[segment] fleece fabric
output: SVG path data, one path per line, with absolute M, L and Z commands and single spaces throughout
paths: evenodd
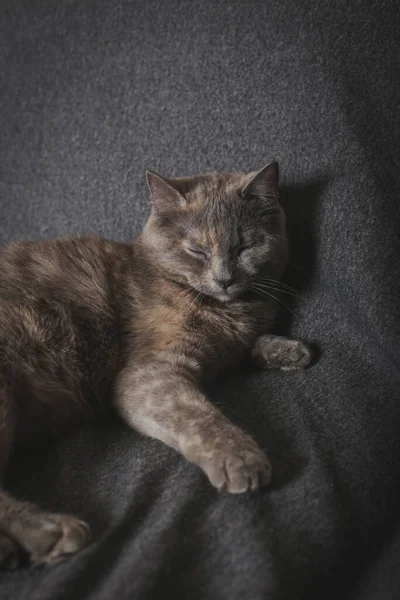
M 255 170 L 276 157 L 281 164 L 283 201 L 287 210 L 291 255 L 285 281 L 298 291 L 283 306 L 276 330 L 314 343 L 318 357 L 313 367 L 299 374 L 240 372 L 209 388 L 209 395 L 232 420 L 250 432 L 269 453 L 275 472 L 272 487 L 265 493 L 239 496 L 216 493 L 199 470 L 159 442 L 142 437 L 118 422 L 77 432 L 51 449 L 16 458 L 9 471 L 9 490 L 48 508 L 72 512 L 90 521 L 95 543 L 63 565 L 0 574 L 0 600 L 148 600 L 160 598 L 219 600 L 329 599 L 388 600 L 400 598 L 399 558 L 400 434 L 400 348 L 399 67 L 399 12 L 397 0 L 229 0 L 112 0 L 3 0 L 0 9 L 0 240 L 35 239 L 65 234 L 95 232 L 125 242 L 138 235 L 150 210 L 145 183 L 145 168 L 176 176 L 212 170 Z

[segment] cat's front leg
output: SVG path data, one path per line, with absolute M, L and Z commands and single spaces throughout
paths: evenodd
M 256 364 L 264 368 L 275 369 L 290 371 L 303 369 L 310 364 L 312 357 L 311 351 L 303 342 L 278 336 L 270 335 L 264 335 L 258 338 L 252 350 L 252 357 Z
M 116 405 L 119 412 L 127 423 L 144 434 L 158 439 L 180 452 L 190 461 L 202 468 L 213 485 L 220 490 L 225 490 L 232 493 L 240 493 L 257 489 L 269 483 L 271 476 L 271 467 L 264 453 L 252 439 L 239 428 L 233 425 L 217 408 L 213 406 L 189 378 L 156 365 L 149 365 L 141 368 L 126 368 L 119 376 L 116 388 Z

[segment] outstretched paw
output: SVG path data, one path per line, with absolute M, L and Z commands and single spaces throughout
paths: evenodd
M 196 462 L 204 470 L 212 485 L 220 491 L 225 491 L 236 494 L 257 490 L 266 486 L 270 483 L 272 472 L 271 466 L 265 454 L 250 437 L 238 429 L 236 435 L 231 436 L 224 442 L 222 434 L 214 448 L 209 447 L 199 451 Z

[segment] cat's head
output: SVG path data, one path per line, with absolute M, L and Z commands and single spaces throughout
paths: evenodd
M 189 178 L 165 178 L 148 170 L 147 177 L 153 209 L 143 234 L 143 240 L 157 262 L 168 276 L 222 302 L 226 302 L 235 299 L 252 287 L 262 286 L 261 277 L 279 278 L 286 263 L 287 249 L 284 213 L 279 203 L 278 192 L 279 169 L 277 162 L 272 162 L 259 171 L 250 173 L 211 173 Z

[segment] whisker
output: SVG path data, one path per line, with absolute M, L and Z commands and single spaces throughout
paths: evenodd
M 269 281 L 289 287 L 284 281 L 276 279 L 271 277 L 263 276 L 259 276 L 255 279 L 262 281 Z
M 250 286 L 250 289 L 262 296 L 268 297 L 277 304 L 279 305 L 280 304 L 291 313 L 298 323 L 298 318 L 290 307 L 284 302 L 280 299 L 276 298 L 276 297 L 265 290 L 261 288 L 259 288 L 253 284 L 253 285 Z
M 287 289 L 276 287 L 269 285 L 265 284 L 257 283 L 258 286 L 262 288 L 267 290 L 274 291 L 294 297 L 300 297 L 298 293 Z
M 256 283 L 259 284 L 263 283 L 268 284 L 272 284 L 275 286 L 282 288 L 282 291 L 287 290 L 288 290 L 295 295 L 300 296 L 296 290 L 292 287 L 284 283 L 279 281 L 272 278 L 258 277 L 259 278 L 255 278 Z
M 290 261 L 286 261 L 289 262 L 287 263 L 303 271 L 307 270 L 305 268 Z
M 287 263 L 303 271 L 306 271 L 306 268 L 299 265 L 289 260 L 288 259 Z M 278 260 L 274 261 L 270 261 L 275 264 L 279 264 L 282 262 Z
M 260 283 L 271 284 L 280 287 L 284 289 L 288 289 L 291 291 L 296 292 L 296 290 L 290 286 L 281 282 L 275 280 L 269 279 L 261 279 L 257 278 L 254 280 L 258 283 Z
M 272 285 L 269 283 L 264 283 L 256 281 L 256 284 L 261 287 L 279 292 L 299 298 L 301 297 L 299 293 L 295 290 L 288 287 L 283 287 L 276 285 Z
M 257 293 L 261 296 L 263 296 L 269 298 L 273 301 L 278 304 L 278 300 L 271 294 L 264 290 L 260 288 L 255 286 L 256 285 L 252 285 L 248 287 L 250 288 L 249 289 Z

